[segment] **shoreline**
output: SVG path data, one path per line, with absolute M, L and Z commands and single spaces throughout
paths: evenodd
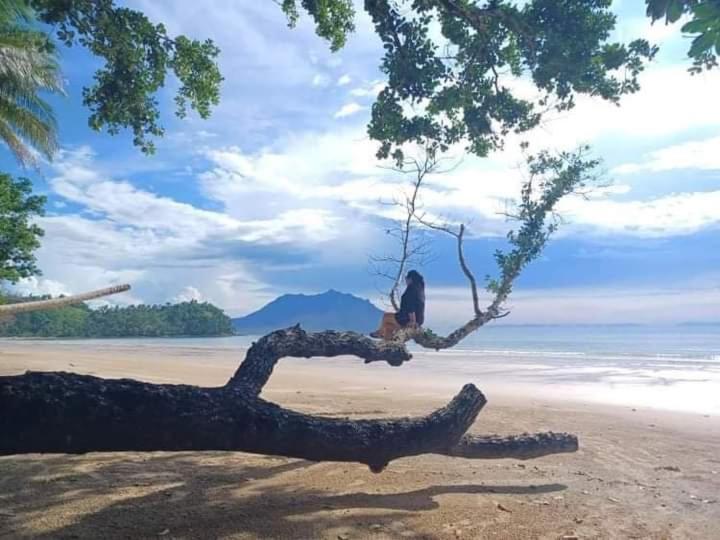
M 453 395 L 465 383 L 474 382 L 491 398 L 510 400 L 519 394 L 534 400 L 673 412 L 720 418 L 720 362 L 675 360 L 664 357 L 631 358 L 574 356 L 543 352 L 531 356 L 518 352 L 511 354 L 483 354 L 460 350 L 440 352 L 414 351 L 412 360 L 399 369 L 379 363 L 364 366 L 360 359 L 349 357 L 302 359 L 288 358 L 279 361 L 270 384 L 277 376 L 297 381 L 305 379 L 311 384 L 313 379 L 328 374 L 336 378 L 360 380 L 368 388 L 380 381 L 398 386 L 414 385 L 427 394 Z M 0 342 L 0 373 L 18 374 L 28 370 L 41 371 L 64 370 L 115 377 L 130 376 L 151 382 L 177 383 L 188 382 L 202 386 L 219 386 L 225 383 L 242 361 L 247 350 L 242 344 L 221 338 L 203 338 L 204 344 L 179 339 L 170 346 L 167 338 L 140 340 L 129 338 L 125 340 L 95 340 L 91 341 L 63 340 L 13 340 Z
M 505 393 L 493 379 L 492 366 L 487 366 L 486 376 L 473 379 L 490 400 L 469 432 L 477 434 L 565 431 L 579 435 L 580 451 L 523 462 L 511 460 L 470 460 L 427 455 L 393 461 L 382 474 L 372 474 L 365 466 L 349 463 L 314 463 L 278 457 L 231 452 L 93 453 L 79 456 L 33 455 L 0 457 L 0 538 L 216 538 L 421 539 L 494 538 L 500 539 L 613 538 L 711 538 L 720 536 L 720 421 L 714 416 L 558 399 L 552 385 L 531 393 Z M 447 402 L 469 378 L 461 371 L 441 378 L 423 367 L 424 360 L 399 368 L 341 359 L 286 359 L 279 363 L 262 396 L 287 408 L 327 417 L 376 418 L 423 415 Z M 5 347 L 0 354 L 0 376 L 32 370 L 72 371 L 107 377 L 129 377 L 156 382 L 222 385 L 243 359 L 240 351 L 223 349 L 140 347 L 134 349 L 80 346 L 27 346 Z

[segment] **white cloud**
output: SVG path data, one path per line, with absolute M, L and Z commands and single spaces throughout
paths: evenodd
M 187 286 L 181 290 L 172 300 L 173 303 L 180 303 L 194 301 L 201 302 L 205 299 L 201 292 L 196 288 L 192 286 Z
M 342 65 L 343 61 L 342 57 L 341 57 L 337 55 L 333 55 L 335 56 L 330 56 L 326 61 L 327 66 L 332 68 L 336 68 Z
M 402 195 L 409 185 L 410 177 L 378 168 L 373 157 L 375 145 L 357 129 L 323 134 L 310 133 L 280 141 L 277 147 L 249 155 L 236 148 L 210 151 L 207 156 L 218 165 L 202 176 L 206 194 L 225 204 L 231 216 L 246 211 L 249 194 L 265 193 L 268 201 L 282 198 L 277 210 L 286 209 L 284 205 L 298 206 L 306 204 L 328 208 L 341 215 L 348 206 L 372 217 L 399 218 L 399 209 L 380 204 Z M 587 198 L 569 197 L 560 206 L 561 212 L 570 222 L 562 228 L 563 235 L 591 231 L 601 234 L 619 234 L 635 236 L 668 236 L 692 233 L 720 222 L 720 218 L 715 209 L 720 202 L 720 192 L 677 193 L 643 199 L 633 199 L 630 185 L 619 184 L 595 188 Z M 518 198 L 524 177 L 522 170 L 509 165 L 509 156 L 487 160 L 468 158 L 449 172 L 428 177 L 420 199 L 426 211 L 452 221 L 472 221 L 471 233 L 475 235 L 504 235 L 512 224 L 506 222 L 504 215 L 509 202 Z
M 241 215 L 249 210 L 246 200 L 247 193 L 258 192 L 282 193 L 287 197 L 306 199 L 316 197 L 319 189 L 339 184 L 352 179 L 386 177 L 386 172 L 379 168 L 375 155 L 377 144 L 369 140 L 360 127 L 319 133 L 313 132 L 301 133 L 278 140 L 275 146 L 248 153 L 236 146 L 210 150 L 205 154 L 214 166 L 200 177 L 206 195 L 232 206 L 231 215 Z M 285 204 L 281 199 L 276 204 Z M 233 198 L 237 204 L 231 205 Z
M 635 163 L 627 163 L 614 168 L 611 172 L 617 174 L 631 174 L 645 171 L 654 172 L 683 169 L 720 170 L 720 136 L 698 141 L 690 141 L 660 149 L 649 153 L 642 161 Z
M 81 207 L 81 213 L 48 216 L 37 220 L 47 233 L 37 257 L 49 280 L 22 283 L 27 292 L 42 292 L 42 287 L 53 294 L 83 291 L 121 282 L 133 284 L 133 293 L 118 296 L 118 302 L 163 302 L 177 296 L 177 283 L 189 282 L 209 300 L 236 313 L 257 307 L 271 295 L 270 288 L 248 270 L 251 250 L 274 246 L 292 245 L 294 249 L 307 249 L 335 239 L 343 233 L 338 217 L 328 208 L 298 205 L 276 212 L 271 208 L 256 216 L 242 215 L 234 216 L 224 212 L 204 210 L 136 187 L 127 181 L 108 178 L 94 167 L 93 154 L 87 147 L 74 152 L 62 152 L 54 165 L 55 175 L 48 180 L 54 194 Z
M 387 83 L 380 81 L 373 81 L 366 85 L 355 88 L 350 91 L 350 95 L 357 97 L 368 97 L 375 98 L 385 87 Z
M 537 147 L 542 147 L 542 138 L 550 136 L 553 146 L 574 146 L 581 142 L 588 142 L 601 137 L 618 137 L 626 144 L 634 144 L 634 138 L 655 139 L 679 133 L 689 133 L 698 128 L 720 126 L 720 109 L 707 105 L 715 102 L 717 90 L 720 85 L 720 72 L 713 70 L 694 76 L 687 74 L 687 66 L 679 65 L 668 67 L 652 67 L 640 76 L 641 90 L 634 94 L 623 97 L 620 107 L 590 96 L 578 98 L 576 108 L 566 113 L 549 116 L 540 130 L 536 130 Z
M 321 74 L 314 74 L 312 81 L 312 85 L 316 87 L 327 87 L 330 83 L 330 79 L 327 75 Z
M 23 296 L 40 296 L 49 295 L 54 297 L 62 295 L 68 295 L 72 293 L 65 285 L 57 281 L 35 276 L 22 279 L 15 284 L 11 286 L 12 291 Z
M 669 324 L 695 320 L 715 321 L 720 320 L 720 287 L 694 287 L 688 283 L 670 287 L 588 287 L 578 288 L 516 289 L 506 306 L 511 312 L 510 316 L 494 324 L 611 324 L 622 323 Z M 464 287 L 438 288 L 429 287 L 427 293 L 427 326 L 440 331 L 447 331 L 469 320 L 473 315 L 468 289 Z
M 348 74 L 344 74 L 338 79 L 337 84 L 339 86 L 345 86 L 351 83 L 352 79 Z
M 348 117 L 356 114 L 364 110 L 366 108 L 356 103 L 352 102 L 344 105 L 334 114 L 334 118 L 338 119 Z
M 616 233 L 640 236 L 667 236 L 694 233 L 704 228 L 720 224 L 720 214 L 716 211 L 720 204 L 720 191 L 704 192 L 679 193 L 644 201 L 588 200 L 568 199 L 560 205 L 560 211 L 569 217 L 574 225 L 590 226 L 604 233 Z
M 218 135 L 215 133 L 205 130 L 200 130 L 196 132 L 195 133 L 196 136 L 202 139 L 207 139 L 216 138 Z
M 330 234 L 333 226 L 331 213 L 323 209 L 296 209 L 260 219 L 239 219 L 220 212 L 206 210 L 137 188 L 128 182 L 107 179 L 92 168 L 92 161 L 86 148 L 76 153 L 64 153 L 55 166 L 59 175 L 49 180 L 54 192 L 65 199 L 84 206 L 86 212 L 99 218 L 109 225 L 124 228 L 142 239 L 141 250 L 153 245 L 152 240 L 164 241 L 167 245 L 178 244 L 185 246 L 202 241 L 214 235 L 220 235 L 227 239 L 248 242 L 276 243 L 301 240 L 308 235 Z

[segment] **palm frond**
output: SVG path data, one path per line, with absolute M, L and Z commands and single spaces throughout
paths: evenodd
M 0 99 L 0 116 L 16 133 L 19 137 L 28 142 L 50 159 L 58 146 L 56 136 L 56 126 L 54 120 L 51 122 L 46 122 L 40 119 L 29 111 L 13 103 Z
M 0 0 L 0 137 L 22 165 L 36 165 L 38 153 L 51 159 L 58 147 L 57 136 L 57 126 L 51 107 L 41 96 L 42 92 L 64 94 L 63 84 L 58 63 L 52 47 L 48 47 L 48 38 L 46 34 L 30 26 L 34 21 L 25 0 Z
M 35 166 L 37 163 L 37 159 L 35 155 L 25 143 L 19 139 L 12 129 L 4 120 L 0 119 L 0 137 L 14 155 L 18 162 L 24 166 Z
M 15 85 L 13 81 L 9 81 L 0 76 L 0 99 L 13 103 L 26 109 L 45 122 L 51 124 L 55 123 L 52 107 L 35 92 L 26 88 Z
M 21 39 L 15 39 L 16 35 L 11 39 L 7 39 L 8 35 L 0 32 L 0 76 L 11 77 L 18 81 L 33 87 L 38 87 L 53 92 L 64 93 L 63 86 L 58 63 L 53 56 L 36 48 L 32 40 L 25 42 Z
M 4 23 L 10 23 L 18 21 L 27 23 L 31 21 L 33 16 L 33 11 L 26 0 L 0 0 L 0 21 Z

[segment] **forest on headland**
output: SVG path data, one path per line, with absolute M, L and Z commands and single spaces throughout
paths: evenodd
M 93 309 L 86 304 L 69 306 L 58 309 L 17 314 L 11 319 L 0 322 L 0 337 L 82 338 L 149 337 L 168 337 L 191 336 L 206 337 L 232 335 L 232 320 L 219 308 L 207 302 L 193 301 L 174 304 L 155 305 L 105 306 Z M 23 301 L 42 299 L 37 297 L 23 297 Z M 14 298 L 2 300 L 16 302 L 21 299 Z

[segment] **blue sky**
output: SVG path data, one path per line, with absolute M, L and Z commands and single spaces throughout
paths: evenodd
M 166 25 L 170 32 L 215 40 L 221 48 L 222 101 L 210 120 L 173 118 L 173 80 L 160 95 L 167 133 L 153 158 L 136 151 L 128 134 L 112 137 L 89 130 L 80 94 L 98 62 L 80 48 L 62 49 L 62 65 L 69 96 L 55 100 L 63 151 L 39 173 L 25 172 L 49 198 L 48 213 L 41 221 L 47 235 L 38 254 L 43 276 L 20 283 L 23 292 L 71 293 L 119 282 L 131 282 L 133 290 L 114 302 L 162 302 L 193 298 L 210 300 L 234 315 L 247 313 L 283 292 L 318 292 L 332 288 L 367 296 L 381 305 L 382 282 L 370 272 L 368 257 L 394 250 L 386 234 L 388 208 L 378 203 L 403 193 L 405 179 L 379 167 L 365 132 L 370 107 L 384 80 L 377 68 L 382 51 L 367 19 L 359 8 L 358 28 L 345 49 L 333 55 L 305 19 L 291 32 L 277 4 L 267 1 L 210 0 L 182 5 L 170 0 L 125 2 Z M 541 259 L 533 263 L 519 281 L 508 323 L 601 323 L 624 322 L 670 323 L 688 320 L 720 320 L 720 211 L 720 107 L 716 106 L 720 85 L 720 70 L 692 78 L 686 71 L 688 42 L 676 27 L 649 26 L 641 2 L 615 2 L 620 21 L 617 38 L 645 37 L 661 46 L 661 53 L 642 78 L 643 91 L 624 99 L 621 107 L 582 97 L 575 110 L 550 118 L 527 137 L 533 149 L 567 149 L 589 142 L 612 184 L 585 198 L 566 199 L 561 209 L 566 222 Z M 518 140 L 509 139 L 506 150 L 483 160 L 465 157 L 454 171 L 431 178 L 422 200 L 430 213 L 470 222 L 468 257 L 479 276 L 494 272 L 491 254 L 510 225 L 498 214 L 518 193 L 522 178 Z M 429 283 L 428 319 L 431 325 L 444 328 L 470 315 L 470 300 L 449 238 L 433 238 L 434 259 L 422 268 Z M 6 151 L 0 156 L 6 169 L 19 172 Z

